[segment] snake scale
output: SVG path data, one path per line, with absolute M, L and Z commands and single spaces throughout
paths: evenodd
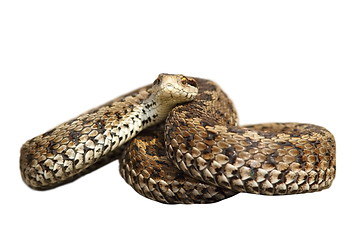
M 71 181 L 117 158 L 120 163 L 120 174 L 138 193 L 150 199 L 164 203 L 211 203 L 219 201 L 241 192 L 269 195 L 284 195 L 319 191 L 330 187 L 335 177 L 336 168 L 335 139 L 329 131 L 322 127 L 310 124 L 292 123 L 272 123 L 243 126 L 238 126 L 238 118 L 232 102 L 216 83 L 203 79 L 170 74 L 160 74 L 153 84 L 140 88 L 66 122 L 45 133 L 27 141 L 21 148 L 20 161 L 20 170 L 24 182 L 33 189 L 49 189 Z

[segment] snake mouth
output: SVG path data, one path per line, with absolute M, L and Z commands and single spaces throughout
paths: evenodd
M 187 98 L 189 102 L 190 101 L 194 99 L 197 94 L 197 91 L 192 92 L 186 91 L 182 90 L 184 89 L 176 88 L 175 86 L 176 92 L 171 91 L 170 94 L 172 98 L 184 98 L 184 100 L 185 102 Z
M 198 92 L 199 91 L 193 91 L 185 90 L 182 88 L 176 85 L 171 84 L 167 84 L 159 95 L 161 96 L 162 101 L 171 102 L 181 103 L 190 101 L 194 99 Z

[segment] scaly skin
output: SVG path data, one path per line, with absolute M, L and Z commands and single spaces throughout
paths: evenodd
M 179 75 L 161 74 L 154 82 L 152 86 L 146 86 L 103 105 L 62 124 L 49 131 L 26 142 L 21 148 L 20 165 L 21 174 L 26 184 L 35 189 L 45 189 L 54 187 L 69 181 L 95 164 L 100 159 L 121 146 L 145 128 L 158 123 L 164 120 L 168 113 L 176 104 L 191 101 L 197 93 L 196 83 L 192 79 Z
M 146 197 L 164 203 L 207 203 L 216 202 L 241 192 L 269 195 L 282 195 L 320 191 L 331 186 L 336 170 L 335 141 L 333 135 L 323 127 L 310 124 L 292 123 L 273 123 L 244 126 L 238 126 L 236 111 L 231 101 L 217 84 L 207 80 L 188 78 L 178 75 L 164 75 L 159 76 L 152 87 L 148 86 L 132 92 L 63 124 L 48 132 L 26 142 L 22 148 L 20 162 L 23 179 L 31 187 L 37 189 L 46 189 L 63 184 L 90 170 L 115 159 L 120 159 L 120 173 L 135 190 Z M 179 88 L 169 85 L 167 81 L 159 81 L 164 78 L 177 81 Z M 163 83 L 163 89 L 172 90 L 159 94 L 156 89 Z M 166 122 L 143 131 L 142 130 L 160 122 L 167 117 Z M 172 91 L 188 87 L 188 91 L 182 91 L 177 95 Z M 190 101 L 195 97 L 193 101 L 173 107 L 177 104 Z M 130 140 L 139 132 L 138 136 Z
M 319 191 L 329 187 L 335 177 L 336 164 L 335 147 L 335 139 L 331 133 L 322 127 L 310 124 L 292 123 L 272 123 L 241 127 L 223 123 L 221 119 L 223 109 L 216 107 L 217 87 L 214 83 L 206 81 L 198 81 L 199 93 L 195 100 L 188 104 L 178 106 L 171 111 L 166 122 L 165 132 L 166 152 L 176 167 L 193 177 L 204 182 L 235 191 L 269 195 L 279 195 Z M 205 93 L 206 99 L 202 97 Z

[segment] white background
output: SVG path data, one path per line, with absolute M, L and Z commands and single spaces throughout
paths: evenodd
M 359 98 L 360 35 L 360 10 L 358 1 L 143 1 L 13 1 L 0 2 L 0 59 L 1 99 L 0 234 L 0 239 L 244 239 L 324 239 L 328 238 L 359 239 L 359 145 Z M 54 190 L 40 192 L 29 189 L 21 180 L 18 163 L 20 146 L 27 140 L 89 109 L 134 89 L 152 82 L 160 72 L 177 73 L 211 79 L 219 83 L 236 104 L 242 124 L 278 121 L 308 122 L 324 126 L 334 133 L 337 141 L 337 175 L 331 189 L 317 193 L 291 196 L 275 197 L 242 194 L 215 204 L 205 205 L 165 205 L 143 198 L 130 188 L 119 175 L 117 161 L 72 183 Z

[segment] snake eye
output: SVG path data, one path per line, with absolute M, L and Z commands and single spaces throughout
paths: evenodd
M 186 78 L 187 77 L 182 77 L 181 82 L 183 85 L 187 85 L 187 84 L 194 87 L 197 87 L 196 81 L 195 80 Z

